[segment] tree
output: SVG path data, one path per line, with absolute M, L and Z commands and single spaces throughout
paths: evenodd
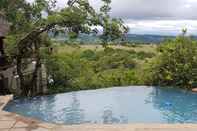
M 14 42 L 16 46 L 16 49 L 14 49 L 14 56 L 16 60 L 17 70 L 20 80 L 21 96 L 31 96 L 36 95 L 35 88 L 36 90 L 37 75 L 37 71 L 41 68 L 41 64 L 40 47 L 45 46 L 40 43 L 43 43 L 43 33 L 51 31 L 54 32 L 64 32 L 68 33 L 71 38 L 76 38 L 79 33 L 91 33 L 95 31 L 90 28 L 93 26 L 101 26 L 104 28 L 103 37 L 107 36 L 106 40 L 112 38 L 111 40 L 115 39 L 118 37 L 120 37 L 123 32 L 124 28 L 122 20 L 116 19 L 112 19 L 106 14 L 109 10 L 109 5 L 111 1 L 103 0 L 104 5 L 101 9 L 101 13 L 96 13 L 95 11 L 86 0 L 69 0 L 67 5 L 59 11 L 54 9 L 56 1 L 54 0 L 36 0 L 32 3 L 29 3 L 24 0 L 2 0 L 0 3 L 0 10 L 4 12 L 8 20 L 11 24 L 11 28 L 10 37 Z M 24 70 L 27 69 L 28 63 L 30 58 L 33 58 L 36 62 L 35 68 L 32 74 L 31 79 L 27 81 L 24 74 Z
M 159 52 L 159 55 L 154 59 L 150 65 L 148 74 L 149 78 L 148 80 L 151 84 L 165 86 L 173 86 L 190 89 L 191 88 L 197 85 L 197 43 L 189 37 L 185 36 L 186 31 L 182 33 L 185 34 L 178 37 L 174 40 L 169 40 L 164 43 L 158 48 Z
M 100 12 L 102 12 L 98 15 L 104 20 L 101 21 L 101 25 L 103 28 L 103 32 L 101 36 L 100 37 L 102 41 L 103 46 L 106 47 L 108 43 L 108 42 L 120 39 L 121 40 L 123 40 L 126 33 L 128 33 L 129 28 L 123 24 L 124 22 L 120 19 L 114 18 L 110 18 L 109 13 L 111 9 L 110 5 L 111 1 L 112 0 L 102 0 L 105 4 L 100 8 Z

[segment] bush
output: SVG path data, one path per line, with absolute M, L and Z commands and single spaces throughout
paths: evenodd
M 192 40 L 190 37 L 180 36 L 173 40 L 169 40 L 167 41 L 158 48 L 159 54 L 149 65 L 149 70 L 147 79 L 147 83 L 156 85 L 169 86 L 176 86 L 184 88 L 192 88 L 197 82 L 197 42 Z
M 96 60 L 97 58 L 96 53 L 94 51 L 90 50 L 84 50 L 86 51 L 82 52 L 81 57 L 82 58 L 89 60 Z
M 56 93 L 60 92 L 80 90 L 93 89 L 107 87 L 118 86 L 122 86 L 138 84 L 139 82 L 138 78 L 135 72 L 136 62 L 132 59 L 136 52 L 132 53 L 128 51 L 124 50 L 120 50 L 109 48 L 105 50 L 97 52 L 90 50 L 81 51 L 77 52 L 69 53 L 57 53 L 49 55 L 44 55 L 46 58 L 46 66 L 49 74 L 54 81 L 55 82 L 51 84 L 49 89 L 50 93 Z
M 144 60 L 146 58 L 152 58 L 156 55 L 153 53 L 149 53 L 142 51 L 139 52 L 135 54 L 138 55 L 136 57 L 141 60 Z

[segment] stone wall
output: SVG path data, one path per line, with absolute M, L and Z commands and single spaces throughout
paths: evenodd
M 3 15 L 0 14 L 0 37 L 5 36 L 8 31 L 9 31 L 9 23 L 5 20 Z
M 4 88 L 7 88 L 12 94 L 19 95 L 21 93 L 20 86 L 20 81 L 18 75 L 16 73 L 16 66 L 14 66 L 9 68 L 8 68 L 4 70 L 0 70 L 0 75 L 3 76 L 4 82 L 4 86 L 5 86 Z M 37 76 L 38 76 L 37 79 L 38 79 L 36 93 L 39 94 L 43 94 L 47 93 L 47 79 L 46 70 L 44 65 L 43 64 L 41 69 L 39 69 Z M 24 75 L 32 75 L 30 74 L 34 71 L 29 70 L 29 72 Z M 32 65 L 29 65 L 29 67 L 32 67 Z M 2 79 L 0 76 L 0 80 Z M 2 88 L 4 87 L 0 87 L 1 88 Z
M 18 90 L 18 82 L 19 82 L 16 76 L 14 76 L 14 72 L 16 72 L 16 68 L 15 67 L 11 67 L 4 70 L 1 70 L 0 72 L 1 78 L 0 78 L 3 82 L 3 86 L 5 86 L 0 88 L 5 88 L 9 90 L 10 92 L 14 92 L 18 94 L 19 93 L 21 92 Z

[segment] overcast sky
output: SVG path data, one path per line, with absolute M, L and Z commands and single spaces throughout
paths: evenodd
M 182 28 L 188 28 L 188 33 L 190 34 L 197 35 L 197 0 L 112 0 L 111 8 L 112 6 L 111 15 L 113 17 L 117 17 L 122 18 L 125 22 L 130 28 L 130 33 L 141 34 L 156 34 L 171 35 L 175 35 L 179 34 Z M 89 0 L 92 6 L 98 9 L 101 4 L 101 0 Z M 67 0 L 58 0 L 58 6 L 61 7 L 65 4 Z

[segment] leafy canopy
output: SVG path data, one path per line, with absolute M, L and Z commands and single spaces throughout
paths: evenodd
M 23 96 L 27 96 L 35 94 L 34 90 L 38 88 L 36 86 L 37 74 L 40 67 L 41 69 L 41 62 L 40 48 L 46 46 L 45 42 L 46 44 L 47 39 L 43 39 L 44 33 L 53 32 L 55 33 L 62 32 L 69 34 L 69 37 L 73 39 L 77 37 L 81 33 L 92 33 L 97 31 L 91 28 L 100 26 L 104 28 L 103 29 L 102 37 L 104 41 L 114 40 L 117 39 L 126 32 L 126 28 L 123 23 L 120 19 L 111 19 L 109 15 L 110 8 L 109 6 L 111 2 L 110 0 L 102 0 L 104 4 L 101 8 L 100 12 L 96 12 L 91 6 L 87 0 L 69 0 L 66 6 L 60 10 L 55 10 L 56 4 L 56 0 L 35 0 L 31 3 L 29 3 L 25 0 L 0 0 L 0 11 L 5 13 L 6 19 L 11 23 L 11 28 L 10 35 L 7 40 L 13 46 L 7 46 L 15 48 L 9 50 L 14 50 L 13 56 L 16 59 L 17 71 L 18 76 L 19 74 L 21 91 Z M 36 61 L 35 69 L 33 72 L 31 79 L 26 82 L 25 75 L 23 71 L 27 68 L 29 58 L 34 58 Z
M 164 43 L 158 48 L 159 54 L 152 62 L 150 65 L 150 73 L 149 77 L 150 77 L 148 81 L 155 85 L 172 86 L 174 86 L 186 88 L 191 88 L 196 86 L 197 82 L 197 42 L 193 40 L 189 37 L 185 36 L 185 32 L 183 32 L 183 35 L 178 37 L 174 40 L 169 40 Z

